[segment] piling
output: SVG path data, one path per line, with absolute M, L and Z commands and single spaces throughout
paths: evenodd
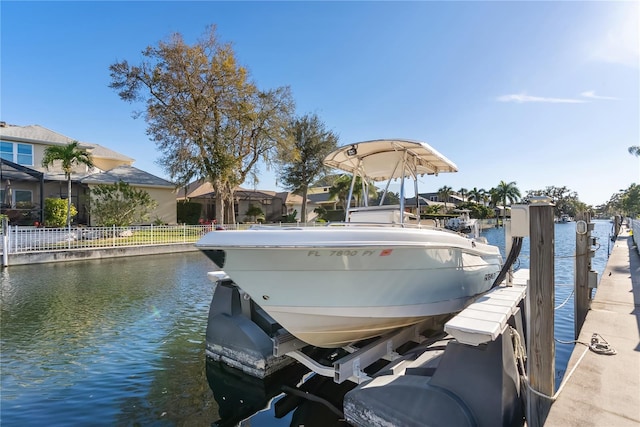
M 2 266 L 3 268 L 8 266 L 8 241 L 9 243 L 8 234 L 8 218 L 4 217 L 3 216 L 1 225 L 2 229 Z
M 577 339 L 589 309 L 591 300 L 591 289 L 589 285 L 589 276 L 591 272 L 591 259 L 593 255 L 591 236 L 591 232 L 594 227 L 588 212 L 583 212 L 576 215 L 576 249 L 575 272 L 575 280 L 574 284 L 575 288 L 574 313 L 575 322 L 574 339 Z
M 550 396 L 554 394 L 555 356 L 554 331 L 554 306 L 555 302 L 554 293 L 554 224 L 553 205 L 548 197 L 534 198 L 529 208 L 530 226 L 530 273 L 529 296 L 529 342 L 527 347 L 528 365 L 527 370 L 531 388 L 539 393 L 529 392 L 528 397 L 527 420 L 528 426 L 538 427 L 543 426 L 550 407 L 551 401 L 542 395 Z
M 614 218 L 614 232 L 611 240 L 615 240 L 620 233 L 621 226 L 622 220 L 622 216 L 620 215 L 615 215 Z

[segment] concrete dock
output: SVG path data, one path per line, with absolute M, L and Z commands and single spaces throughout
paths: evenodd
M 579 362 L 578 366 L 551 407 L 544 426 L 636 426 L 640 426 L 640 257 L 627 228 L 623 228 L 618 236 L 582 329 L 578 341 L 589 344 L 593 334 L 597 333 L 604 338 L 618 354 L 612 355 L 596 354 L 580 344 L 576 345 L 568 364 L 567 373 Z

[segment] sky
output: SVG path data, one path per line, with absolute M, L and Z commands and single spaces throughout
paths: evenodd
M 325 2 L 111 1 L 1 1 L 0 6 L 0 120 L 17 126 L 38 125 L 83 142 L 100 144 L 135 159 L 135 167 L 167 179 L 171 178 L 157 162 L 160 154 L 146 133 L 145 119 L 132 117 L 137 106 L 122 101 L 110 86 L 109 65 L 123 60 L 139 65 L 142 51 L 179 32 L 191 45 L 214 23 L 220 40 L 231 43 L 239 63 L 247 68 L 258 87 L 264 90 L 290 86 L 298 115 L 314 113 L 339 137 L 339 146 L 379 138 L 402 138 L 424 141 L 457 164 L 460 172 L 421 178 L 420 192 L 436 192 L 440 187 L 491 189 L 502 181 L 515 182 L 522 194 L 549 186 L 568 187 L 585 203 L 595 206 L 607 202 L 612 195 L 640 181 L 640 158 L 628 154 L 628 147 L 640 144 L 640 2 L 520 1 Z M 259 172 L 260 182 L 246 188 L 280 190 L 275 172 L 262 165 Z

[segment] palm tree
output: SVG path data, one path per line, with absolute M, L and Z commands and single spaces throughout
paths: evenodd
M 631 146 L 628 148 L 628 152 L 633 155 L 640 158 L 640 146 Z
M 516 185 L 516 182 L 511 182 L 507 183 L 501 180 L 497 187 L 495 187 L 495 195 L 500 202 L 502 202 L 504 210 L 503 217 L 503 225 L 506 218 L 506 212 L 507 200 L 511 204 L 518 200 L 521 196 L 520 192 Z
M 343 206 L 343 209 L 347 210 L 347 199 L 351 183 L 351 179 L 348 175 L 344 174 L 334 181 L 333 185 L 329 188 L 329 196 L 331 200 L 337 199 L 339 203 Z
M 483 199 L 483 197 L 486 192 L 484 189 L 479 189 L 475 186 L 473 189 L 469 191 L 468 196 L 468 200 L 473 200 L 477 203 L 481 202 Z
M 463 202 L 467 201 L 465 198 L 465 196 L 468 196 L 469 192 L 469 190 L 463 187 L 459 189 L 458 192 L 459 193 L 461 197 Z
M 42 161 L 42 166 L 48 170 L 51 165 L 57 161 L 61 161 L 61 167 L 65 174 L 67 181 L 67 227 L 70 228 L 71 222 L 71 176 L 73 167 L 79 165 L 84 164 L 89 168 L 93 167 L 93 162 L 91 156 L 84 150 L 79 148 L 79 141 L 73 141 L 68 144 L 63 146 L 49 146 L 45 149 Z
M 346 211 L 351 206 L 352 202 L 347 200 L 351 186 L 352 177 L 346 174 L 344 174 L 335 180 L 333 185 L 329 190 L 329 195 L 332 200 L 337 198 Z M 371 183 L 365 184 L 368 194 L 365 195 L 363 189 L 362 180 L 360 176 L 357 176 L 354 184 L 352 197 L 355 198 L 355 206 L 361 206 L 362 204 L 363 197 L 371 198 L 377 196 L 377 188 Z
M 447 202 L 449 198 L 453 193 L 453 191 L 451 187 L 447 186 L 442 186 L 438 191 L 438 198 L 444 201 L 445 211 L 447 211 Z

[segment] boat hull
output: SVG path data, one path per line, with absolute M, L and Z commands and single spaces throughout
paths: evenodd
M 197 245 L 227 273 L 233 281 L 290 333 L 309 344 L 322 347 L 338 347 L 423 321 L 427 318 L 460 311 L 476 296 L 489 289 L 501 267 L 501 258 L 497 248 L 472 241 L 456 234 L 438 230 L 375 228 L 352 230 L 327 228 L 320 229 L 227 231 L 209 233 Z M 219 257 L 224 250 L 224 261 Z

